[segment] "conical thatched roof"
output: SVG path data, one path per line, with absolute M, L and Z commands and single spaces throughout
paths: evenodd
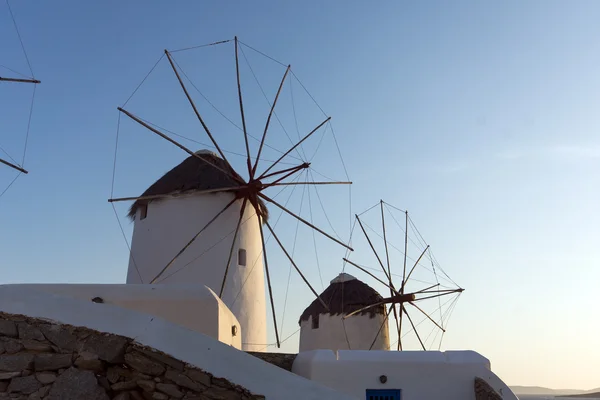
M 147 189 L 141 196 L 177 194 L 188 194 L 197 191 L 240 186 L 237 181 L 212 165 L 199 159 L 194 156 L 190 156 L 165 174 Z M 240 177 L 227 162 L 211 151 L 205 150 L 199 150 L 196 154 L 225 171 L 230 171 L 233 176 Z M 128 215 L 130 219 L 134 219 L 139 206 L 143 204 L 147 204 L 152 201 L 161 201 L 161 199 L 156 199 L 152 200 L 137 200 L 130 208 Z M 259 205 L 263 212 L 263 217 L 268 218 L 268 211 L 265 204 L 259 198 Z
M 383 300 L 382 296 L 374 289 L 363 282 L 348 274 L 343 273 L 331 281 L 330 285 L 320 296 L 329 308 L 328 312 L 318 299 L 313 300 L 309 307 L 305 309 L 300 318 L 299 322 L 308 320 L 310 316 L 315 317 L 320 314 L 338 315 L 342 314 L 345 315 L 366 306 L 379 302 Z M 361 315 L 370 314 L 371 319 L 377 314 L 381 314 L 385 315 L 386 311 L 384 304 L 370 309 L 360 313 Z

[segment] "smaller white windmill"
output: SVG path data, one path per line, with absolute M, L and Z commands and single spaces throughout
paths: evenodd
M 369 250 L 362 254 L 358 251 L 352 253 L 359 257 L 371 253 L 370 262 L 364 264 L 344 258 L 345 262 L 363 272 L 388 289 L 390 293 L 389 297 L 379 299 L 369 304 L 357 304 L 355 309 L 342 317 L 347 321 L 374 308 L 380 309 L 388 306 L 385 316 L 372 340 L 371 349 L 377 343 L 382 332 L 387 329 L 387 322 L 390 314 L 393 313 L 395 321 L 394 329 L 398 338 L 396 344 L 397 350 L 403 350 L 403 340 L 409 333 L 414 333 L 421 348 L 427 350 L 426 345 L 433 331 L 438 330 L 433 339 L 437 339 L 437 333 L 441 332 L 439 347 L 446 329 L 447 321 L 460 295 L 464 291 L 443 270 L 433 255 L 430 247 L 425 241 L 405 210 L 401 210 L 381 200 L 381 201 L 356 217 L 356 221 L 363 235 Z M 386 214 L 391 217 L 404 236 L 403 249 L 395 246 L 393 242 L 388 241 L 388 230 L 386 226 Z M 401 273 L 393 273 L 390 248 L 400 255 Z M 424 322 L 432 324 L 432 330 L 427 338 L 423 339 L 418 330 L 418 326 Z M 373 229 L 364 219 L 367 213 L 372 213 L 376 220 L 382 226 L 380 230 Z M 385 250 L 385 258 L 378 253 L 377 246 L 380 242 L 372 240 L 373 235 L 379 236 Z M 404 227 L 400 223 L 392 211 L 404 213 Z M 416 324 L 413 318 L 416 312 L 424 318 Z M 403 323 L 404 315 L 408 319 L 411 329 L 407 330 Z M 394 284 L 394 275 L 402 279 L 399 284 Z M 382 271 L 384 276 L 380 278 L 373 272 Z M 449 297 L 449 301 L 441 302 L 443 297 Z M 425 306 L 428 302 L 430 311 Z M 413 253 L 409 247 L 410 242 Z

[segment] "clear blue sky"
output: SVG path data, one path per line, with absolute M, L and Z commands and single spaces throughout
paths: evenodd
M 382 198 L 398 207 L 408 209 L 446 271 L 466 289 L 453 316 L 444 349 L 475 349 L 491 359 L 493 368 L 507 383 L 584 388 L 599 386 L 600 326 L 597 317 L 600 247 L 599 187 L 600 145 L 599 134 L 600 66 L 600 4 L 591 1 L 425 2 L 413 6 L 406 2 L 370 3 L 353 1 L 309 2 L 216 2 L 68 1 L 45 2 L 11 1 L 39 85 L 26 162 L 30 175 L 20 178 L 0 200 L 2 282 L 124 282 L 128 253 L 109 203 L 117 107 L 122 104 L 165 48 L 175 49 L 239 36 L 243 41 L 289 64 L 332 119 L 353 186 L 353 212 L 361 212 Z M 184 156 L 151 136 L 127 140 L 118 167 L 117 195 L 135 195 Z M 191 116 L 167 69 L 135 106 L 141 116 L 160 116 L 205 140 Z M 0 144 L 13 154 L 22 152 L 24 114 L 27 95 L 17 104 L 0 91 Z M 28 72 L 4 3 L 0 7 L 2 64 Z M 339 272 L 342 251 L 334 247 L 323 262 L 325 283 Z M 291 334 L 307 297 L 292 300 L 284 330 Z M 216 84 L 233 84 L 231 70 L 216 71 L 207 90 L 221 99 Z M 344 204 L 348 215 L 346 189 L 321 195 Z M 163 110 L 150 103 L 150 95 L 176 99 Z M 198 63 L 189 58 L 186 69 L 205 79 Z M 288 265 L 276 277 L 279 288 L 286 286 Z M 235 100 L 224 112 L 239 121 Z M 240 140 L 225 139 L 225 147 L 240 149 Z M 283 71 L 278 69 L 268 93 L 272 94 Z M 3 188 L 15 175 L 1 170 Z M 324 160 L 321 171 L 333 170 L 335 163 Z M 132 226 L 122 217 L 128 236 Z M 126 204 L 117 209 L 123 217 Z M 259 121 L 267 115 L 262 107 Z

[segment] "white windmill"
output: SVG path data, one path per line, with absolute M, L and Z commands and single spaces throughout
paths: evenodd
M 236 38 L 212 45 L 234 42 L 239 106 L 244 137 L 247 171 L 240 173 L 235 171 L 195 103 L 182 77 L 187 77 L 174 58 L 172 52 L 165 50 L 164 55 L 198 121 L 214 147 L 215 152 L 206 150 L 192 151 L 168 135 L 164 130 L 119 106 L 119 112 L 187 153 L 188 157 L 161 177 L 139 196 L 108 199 L 110 202 L 134 201 L 128 213 L 134 224 L 127 283 L 159 283 L 163 284 L 196 283 L 208 286 L 223 300 L 240 322 L 245 350 L 262 350 L 267 340 L 267 312 L 265 290 L 265 276 L 268 291 L 277 347 L 280 343 L 265 237 L 265 233 L 270 233 L 291 264 L 316 297 L 318 295 L 280 239 L 269 219 L 268 204 L 342 246 L 351 249 L 348 245 L 276 201 L 268 190 L 296 185 L 352 184 L 347 181 L 306 182 L 295 179 L 310 167 L 310 162 L 305 160 L 289 168 L 281 168 L 282 160 L 328 123 L 331 118 L 327 117 L 268 166 L 261 156 L 280 94 L 292 68 L 287 66 L 266 120 L 256 154 L 251 154 L 240 80 L 238 52 L 241 44 Z

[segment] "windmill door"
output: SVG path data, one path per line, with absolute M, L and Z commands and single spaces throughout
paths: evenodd
M 367 389 L 366 394 L 366 400 L 401 400 L 401 389 Z

